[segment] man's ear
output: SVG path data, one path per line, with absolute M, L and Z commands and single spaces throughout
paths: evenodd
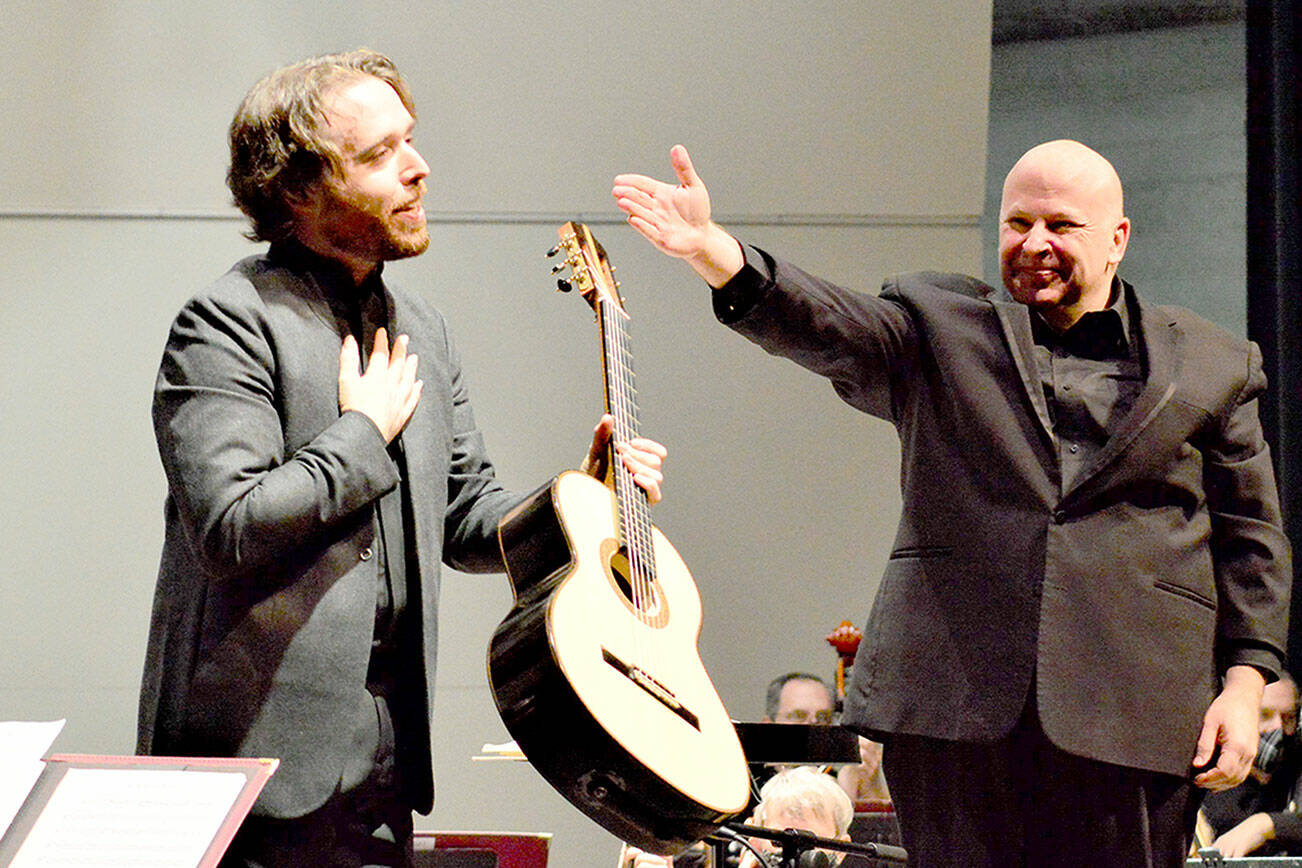
M 1113 243 L 1113 249 L 1109 257 L 1109 263 L 1115 266 L 1122 260 L 1126 251 L 1131 227 L 1129 219 L 1123 216 L 1114 230 Z

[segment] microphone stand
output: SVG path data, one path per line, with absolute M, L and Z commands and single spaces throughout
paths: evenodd
M 907 862 L 907 852 L 902 848 L 885 844 L 859 843 L 819 837 L 807 831 L 792 829 L 778 830 L 738 823 L 728 823 L 718 831 L 726 838 L 732 839 L 736 836 L 764 838 L 779 844 L 781 848 L 781 868 L 801 868 L 800 855 L 812 849 L 823 849 L 856 854 L 885 861 L 903 864 Z

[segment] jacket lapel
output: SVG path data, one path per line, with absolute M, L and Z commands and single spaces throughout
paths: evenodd
M 1147 371 L 1144 387 L 1123 422 L 1090 464 L 1083 469 L 1067 497 L 1078 496 L 1083 488 L 1090 485 L 1122 456 L 1169 402 L 1174 393 L 1179 370 L 1182 333 L 1175 322 L 1142 302 L 1129 285 L 1123 284 L 1132 313 L 1131 324 L 1138 331 L 1141 351 Z M 1050 415 L 1035 359 L 1029 308 L 1002 295 L 991 300 L 997 315 L 1024 391 L 1049 442 L 1055 443 Z
M 1033 408 L 1042 432 L 1051 444 L 1055 441 L 1052 429 L 1052 422 L 1035 359 L 1033 336 L 1028 308 L 1024 304 L 1003 298 L 993 298 L 992 302 L 998 317 L 1011 355 L 1026 395 Z
M 1171 318 L 1161 316 L 1158 311 L 1142 303 L 1127 284 L 1125 288 L 1134 315 L 1131 319 L 1132 327 L 1138 331 L 1142 356 L 1146 363 L 1147 372 L 1144 386 L 1127 416 L 1105 445 L 1082 471 L 1068 495 L 1072 496 L 1089 486 L 1124 456 L 1130 454 L 1133 443 L 1169 403 L 1174 393 L 1180 365 L 1182 332 Z

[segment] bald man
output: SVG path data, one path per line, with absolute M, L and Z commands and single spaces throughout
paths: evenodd
M 1291 569 L 1269 454 L 1256 412 L 1265 384 L 1258 348 L 1181 309 L 1150 304 L 1116 274 L 1131 236 L 1119 178 L 1107 159 L 1078 142 L 1053 141 L 1028 150 L 1006 177 L 1000 213 L 1001 291 L 964 275 L 923 272 L 890 278 L 876 297 L 835 286 L 738 240 L 712 221 L 708 192 L 681 145 L 670 152 L 677 183 L 620 174 L 612 192 L 631 225 L 663 252 L 686 260 L 710 286 L 715 315 L 742 336 L 827 378 L 848 404 L 896 425 L 901 444 L 903 510 L 893 550 L 865 627 L 842 722 L 885 745 L 884 764 L 913 866 L 1182 866 L 1201 791 L 1229 788 L 1244 779 L 1254 755 L 1261 693 L 1282 664 Z

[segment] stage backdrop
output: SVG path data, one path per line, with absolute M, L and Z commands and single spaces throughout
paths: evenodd
M 224 188 L 226 124 L 243 93 L 265 71 L 303 56 L 364 45 L 389 53 L 410 78 L 420 109 L 419 144 L 430 165 L 431 250 L 385 272 L 443 309 L 460 344 L 479 421 L 506 483 L 527 488 L 578 462 L 601 404 L 595 327 L 581 300 L 554 294 L 543 255 L 563 219 L 590 221 L 617 266 L 628 302 L 644 429 L 670 446 L 666 500 L 653 514 L 694 572 L 705 603 L 701 654 L 734 717 L 758 720 L 767 679 L 795 667 L 830 674 L 834 657 L 821 638 L 843 618 L 863 621 L 898 519 L 897 444 L 891 428 L 845 408 L 826 384 L 751 348 L 712 321 L 705 287 L 624 227 L 608 196 L 611 176 L 626 169 L 667 176 L 669 147 L 685 142 L 711 188 L 718 219 L 741 235 L 842 281 L 874 291 L 885 274 L 922 267 L 981 273 L 990 61 L 989 0 L 701 3 L 287 2 L 185 4 L 20 0 L 7 4 L 0 107 L 10 127 L 0 141 L 0 475 L 5 493 L 0 514 L 0 719 L 69 718 L 59 750 L 122 753 L 133 750 L 135 701 L 161 534 L 164 487 L 149 424 L 150 391 L 169 320 L 187 297 L 258 247 L 246 241 Z M 437 806 L 424 828 L 554 831 L 553 865 L 569 868 L 613 863 L 618 844 L 556 795 L 528 766 L 471 762 L 483 742 L 507 739 L 488 694 L 483 663 L 489 635 L 511 603 L 504 577 L 445 575 L 442 664 L 436 697 Z M 1029 128 L 1024 146 L 1056 133 Z

